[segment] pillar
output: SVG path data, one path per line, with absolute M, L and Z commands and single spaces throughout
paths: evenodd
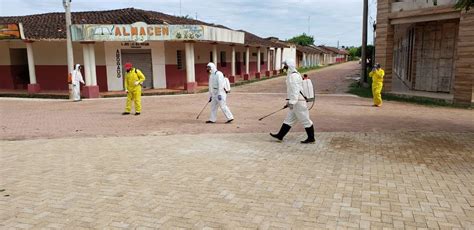
M 473 46 L 474 36 L 474 13 L 472 9 L 466 12 L 465 11 L 461 12 L 461 16 L 459 26 L 459 32 L 457 42 L 457 59 L 455 62 L 455 71 L 453 92 L 454 96 L 454 103 L 462 105 L 472 105 L 474 100 L 474 50 Z
M 376 45 L 375 63 L 380 63 L 382 68 L 385 70 L 384 85 L 383 91 L 391 91 L 392 85 L 392 74 L 393 56 L 394 34 L 394 27 L 390 23 L 388 16 L 390 12 L 391 8 L 391 0 L 379 0 L 377 6 L 377 34 Z
M 185 42 L 185 47 L 186 67 L 186 81 L 185 90 L 189 93 L 196 93 L 197 88 L 197 84 L 195 80 L 195 70 L 194 49 L 194 43 L 188 42 L 186 44 Z
M 249 80 L 250 78 L 249 65 L 250 61 L 249 62 L 250 56 L 250 49 L 247 45 L 246 50 L 246 54 L 245 52 L 246 58 L 246 64 L 245 62 L 246 70 L 244 76 L 244 80 Z
M 217 66 L 218 62 L 218 57 L 217 48 L 217 44 L 213 44 L 213 52 L 212 50 L 213 54 L 212 52 L 213 56 L 213 61 L 216 66 Z
M 231 78 L 229 78 L 229 80 L 231 83 L 235 83 L 236 65 L 235 48 L 236 47 L 232 45 L 231 48 L 232 46 L 231 57 Z
M 88 98 L 97 98 L 100 96 L 99 93 L 99 87 L 97 86 L 96 73 L 95 58 L 94 43 L 89 42 L 86 42 L 82 43 L 82 47 L 83 45 L 84 69 L 85 81 L 86 85 L 83 89 L 81 93 L 83 97 Z
M 35 65 L 34 58 L 33 49 L 32 45 L 33 41 L 25 41 L 27 49 L 28 68 L 29 70 L 29 78 L 30 82 L 27 87 L 28 87 L 28 93 L 33 94 L 40 92 L 40 86 L 37 82 L 36 78 Z M 67 77 L 67 76 L 68 75 L 64 76 Z

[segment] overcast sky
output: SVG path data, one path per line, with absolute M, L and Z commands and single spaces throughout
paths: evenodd
M 92 11 L 116 9 L 133 7 L 140 9 L 157 11 L 173 15 L 188 15 L 194 18 L 211 23 L 221 24 L 234 29 L 242 29 L 263 37 L 274 36 L 284 40 L 299 34 L 305 33 L 314 36 L 317 44 L 336 46 L 338 41 L 341 46 L 360 46 L 362 26 L 362 8 L 363 0 L 94 0 L 72 0 L 72 11 Z M 62 0 L 0 0 L 0 16 L 14 16 L 54 12 L 63 12 Z M 376 11 L 376 0 L 369 0 L 369 20 L 375 19 Z M 369 25 L 369 44 L 372 43 L 372 29 Z

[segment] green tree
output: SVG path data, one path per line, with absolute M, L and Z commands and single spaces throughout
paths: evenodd
M 361 56 L 357 56 L 358 51 L 360 54 L 360 50 L 356 47 L 351 47 L 348 49 L 349 55 L 351 60 L 355 60 L 357 58 Z
M 471 6 L 474 6 L 474 4 L 473 0 L 458 0 L 456 4 L 455 3 L 455 8 L 458 9 L 464 10 L 463 9 L 467 11 L 469 10 Z
M 374 50 L 374 46 L 372 45 L 367 45 L 366 53 L 366 57 L 369 58 L 373 57 L 372 56 L 372 54 Z M 354 54 L 358 57 L 361 57 L 361 51 L 362 47 L 358 47 L 356 53 Z
M 304 33 L 301 35 L 299 35 L 292 38 L 287 41 L 300 45 L 305 46 L 311 45 L 314 45 L 314 38 L 313 36 L 309 36 Z

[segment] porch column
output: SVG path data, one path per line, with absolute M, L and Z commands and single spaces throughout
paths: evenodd
M 94 43 L 90 44 L 88 44 L 89 48 L 89 56 L 90 68 L 91 80 L 92 86 L 97 86 L 96 66 L 95 57 L 95 50 Z
M 33 51 L 32 45 L 33 41 L 25 41 L 27 49 L 27 53 L 28 65 L 30 82 L 27 87 L 28 87 L 28 93 L 32 94 L 40 92 L 40 85 L 37 83 L 36 78 L 35 67 Z
M 217 48 L 217 44 L 213 44 L 213 49 L 212 53 L 213 57 L 213 62 L 217 67 L 218 61 L 218 57 Z
M 246 74 L 249 74 L 249 62 L 250 54 L 249 56 L 250 50 L 250 49 L 247 45 L 246 50 Z
M 189 93 L 195 93 L 197 88 L 197 84 L 195 80 L 195 70 L 194 49 L 194 44 L 190 42 L 186 42 L 185 45 L 186 66 L 186 81 L 185 90 Z
M 307 57 L 306 53 L 303 53 L 303 67 L 307 67 L 308 63 L 307 65 Z
M 85 81 L 86 85 L 83 89 L 81 94 L 85 98 L 99 98 L 99 87 L 97 86 L 96 73 L 95 59 L 94 42 L 86 42 L 82 43 L 82 47 L 83 45 L 84 69 Z
M 87 43 L 82 43 L 83 49 L 83 53 L 84 65 L 83 63 L 84 71 L 85 85 L 86 87 L 91 86 L 92 86 L 92 81 L 90 69 L 90 58 L 89 51 L 90 51 Z
M 229 82 L 231 83 L 235 83 L 236 81 L 236 75 L 235 77 L 236 71 L 236 61 L 235 50 L 235 46 L 233 45 L 231 45 L 232 50 L 231 55 L 231 76 L 229 76 Z
M 276 50 L 275 57 L 275 70 L 280 70 L 282 66 L 280 65 L 282 65 L 281 54 L 281 48 L 277 48 Z
M 271 65 L 270 61 L 271 57 L 270 59 L 271 53 L 270 55 L 271 50 L 269 49 L 267 49 L 267 71 L 270 71 L 271 69 Z
M 261 52 L 260 46 L 257 50 L 258 54 L 257 52 L 257 72 L 260 73 L 261 71 L 261 56 L 260 52 Z

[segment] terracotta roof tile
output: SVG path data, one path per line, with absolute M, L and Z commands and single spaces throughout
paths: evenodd
M 245 33 L 245 45 L 247 45 L 257 47 L 270 47 L 283 48 L 288 46 L 285 46 L 285 45 L 277 43 L 271 41 L 260 37 L 256 35 L 246 31 L 242 30 L 237 30 Z
M 181 17 L 177 17 L 154 11 L 148 11 L 131 8 L 127 8 L 118 10 L 98 11 L 72 12 L 72 24 L 131 24 L 135 22 L 142 21 L 148 24 L 194 24 L 214 26 L 225 28 L 224 26 L 210 24 L 197 20 Z M 9 17 L 0 17 L 0 23 L 22 23 L 24 28 L 25 37 L 28 39 L 66 39 L 65 22 L 65 13 L 56 13 L 50 13 L 33 15 Z

